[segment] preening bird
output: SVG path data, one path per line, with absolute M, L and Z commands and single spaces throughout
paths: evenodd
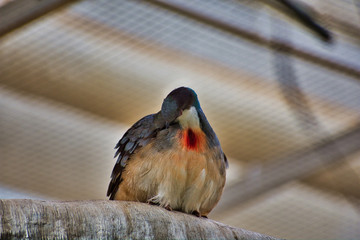
M 161 111 L 144 117 L 137 122 L 124 134 L 115 147 L 117 160 L 112 173 L 107 193 L 111 200 L 136 201 L 159 205 L 169 210 L 176 210 L 204 217 L 214 208 L 221 196 L 225 182 L 228 163 L 226 157 L 221 148 L 218 138 L 206 118 L 201 108 L 195 91 L 186 87 L 180 87 L 169 93 L 162 103 Z

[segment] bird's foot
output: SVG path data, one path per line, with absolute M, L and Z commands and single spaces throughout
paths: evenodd
M 157 206 L 161 206 L 161 204 L 157 201 L 151 200 L 151 199 L 147 201 L 148 204 Z M 166 205 L 164 206 L 163 206 L 166 210 L 170 211 L 174 210 L 169 206 L 171 205 Z
M 207 218 L 205 219 L 209 218 L 205 215 L 201 215 L 201 213 L 200 212 L 195 210 L 196 211 L 191 212 L 191 214 L 196 216 L 197 217 Z
M 194 211 L 191 212 L 191 214 L 196 216 L 197 217 L 201 217 L 201 215 L 199 211 L 194 210 Z
M 174 210 L 168 205 L 167 204 L 164 208 L 169 211 L 170 211 Z
M 161 205 L 157 202 L 150 200 L 148 200 L 147 203 L 151 205 L 155 205 L 158 206 Z

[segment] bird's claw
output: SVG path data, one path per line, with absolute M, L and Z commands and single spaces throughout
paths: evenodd
M 172 211 L 172 208 L 168 205 L 167 204 L 164 208 L 169 211 Z
M 196 216 L 197 217 L 201 217 L 201 216 L 200 212 L 195 210 L 196 211 L 192 211 L 191 214 Z
M 156 202 L 149 200 L 146 202 L 151 205 L 154 205 L 159 206 L 160 204 Z
M 205 219 L 209 218 L 205 215 L 201 215 L 201 213 L 200 212 L 195 210 L 196 211 L 191 212 L 191 214 L 196 216 L 197 217 L 207 218 Z

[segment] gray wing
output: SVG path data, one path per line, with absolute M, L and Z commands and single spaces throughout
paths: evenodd
M 119 141 L 115 147 L 117 150 L 114 157 L 117 157 L 117 161 L 113 169 L 111 176 L 111 180 L 108 187 L 107 196 L 110 196 L 110 200 L 113 200 L 115 195 L 122 180 L 121 175 L 126 166 L 127 162 L 131 159 L 131 155 L 134 154 L 135 150 L 148 144 L 152 138 L 153 138 L 157 135 L 158 131 L 165 127 L 165 124 L 160 115 L 160 113 L 149 115 L 141 119 L 132 126 L 123 136 Z

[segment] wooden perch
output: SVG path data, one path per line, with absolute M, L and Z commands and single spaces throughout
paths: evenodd
M 173 211 L 171 212 L 159 207 L 142 203 L 98 200 L 92 201 L 49 201 L 21 199 L 19 200 L 0 200 L 0 239 L 232 239 L 271 240 L 276 238 L 274 238 L 245 230 L 225 225 L 209 219 L 199 218 L 191 215 Z

